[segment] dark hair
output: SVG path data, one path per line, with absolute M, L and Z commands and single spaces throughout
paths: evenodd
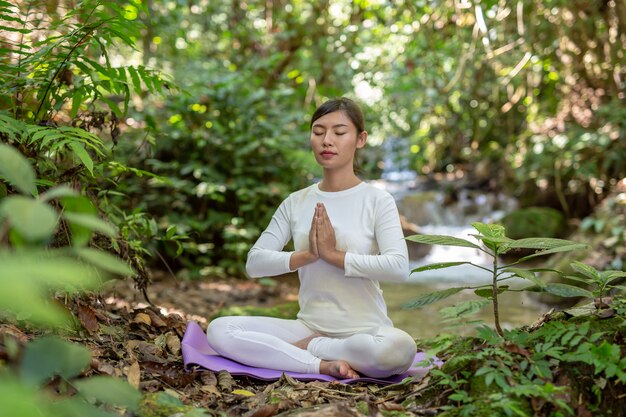
M 310 128 L 312 128 L 314 122 L 325 115 L 338 111 L 344 111 L 355 126 L 358 134 L 365 131 L 365 125 L 363 113 L 358 105 L 351 99 L 344 97 L 333 99 L 331 99 L 325 102 L 316 109 L 311 118 Z

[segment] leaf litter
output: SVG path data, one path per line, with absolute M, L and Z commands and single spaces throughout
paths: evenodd
M 205 329 L 208 321 L 222 306 L 247 305 L 254 301 L 257 306 L 269 305 L 277 300 L 294 299 L 294 285 L 267 286 L 234 279 L 211 283 L 158 281 L 149 288 L 154 305 L 148 305 L 131 283 L 122 281 L 108 294 L 96 294 L 63 300 L 76 319 L 76 329 L 67 339 L 89 348 L 92 354 L 91 368 L 85 371 L 85 376 L 104 375 L 122 378 L 145 394 L 142 415 L 171 416 L 234 416 L 257 417 L 286 416 L 417 416 L 436 415 L 436 408 L 429 409 L 410 400 L 421 396 L 420 392 L 428 388 L 428 378 L 386 386 L 364 383 L 346 384 L 318 381 L 304 382 L 285 375 L 275 382 L 260 381 L 246 376 L 234 376 L 224 371 L 218 373 L 199 368 L 187 372 L 184 368 L 181 353 L 181 342 L 188 320 L 196 320 Z M 37 331 L 9 324 L 0 325 L 0 360 L 16 363 L 25 344 L 37 335 Z

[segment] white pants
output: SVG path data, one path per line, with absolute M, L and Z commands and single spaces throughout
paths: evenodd
M 357 333 L 344 338 L 316 337 L 309 344 L 307 350 L 300 349 L 292 344 L 315 333 L 300 321 L 268 317 L 230 316 L 217 318 L 210 323 L 207 330 L 208 341 L 212 348 L 221 355 L 247 365 L 303 373 L 319 373 L 320 360 L 343 360 L 349 363 L 352 368 L 362 374 L 370 377 L 381 378 L 405 372 L 412 365 L 416 350 L 415 340 L 403 330 L 391 327 L 379 327 L 365 333 Z

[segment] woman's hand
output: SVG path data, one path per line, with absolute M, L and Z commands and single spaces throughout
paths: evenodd
M 317 203 L 315 214 L 316 224 L 316 234 L 317 246 L 319 257 L 327 262 L 340 268 L 344 267 L 345 252 L 342 252 L 336 249 L 336 241 L 335 232 L 329 217 L 323 204 L 324 203 Z
M 327 213 L 323 203 L 318 203 L 315 212 L 316 226 L 317 244 L 318 252 L 321 258 L 326 260 L 336 248 L 336 243 L 335 232 Z
M 309 247 L 308 251 L 310 255 L 311 259 L 315 260 L 319 259 L 319 255 L 317 239 L 317 229 L 316 225 L 317 223 L 318 211 L 317 206 L 312 217 L 310 232 L 309 233 Z

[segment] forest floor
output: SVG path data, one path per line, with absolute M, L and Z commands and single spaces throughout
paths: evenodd
M 68 301 L 67 305 L 77 319 L 76 328 L 67 335 L 67 339 L 88 347 L 92 352 L 92 366 L 83 376 L 102 374 L 123 378 L 145 394 L 140 415 L 145 417 L 194 416 L 206 415 L 259 417 L 284 416 L 420 416 L 437 414 L 436 408 L 405 409 L 401 404 L 405 399 L 419 395 L 429 378 L 402 384 L 382 386 L 369 383 L 342 384 L 317 381 L 301 382 L 286 376 L 275 382 L 268 382 L 222 372 L 217 373 L 199 368 L 187 372 L 184 368 L 181 351 L 181 343 L 187 322 L 194 320 L 205 330 L 210 318 L 225 306 L 249 306 L 270 307 L 277 303 L 296 299 L 297 289 L 293 281 L 288 280 L 269 286 L 252 280 L 226 279 L 206 281 L 184 281 L 163 277 L 148 286 L 147 293 L 152 305 L 148 304 L 141 292 L 135 289 L 132 281 L 120 281 L 106 292 Z M 36 335 L 10 324 L 0 324 L 0 335 L 10 335 L 23 344 Z

